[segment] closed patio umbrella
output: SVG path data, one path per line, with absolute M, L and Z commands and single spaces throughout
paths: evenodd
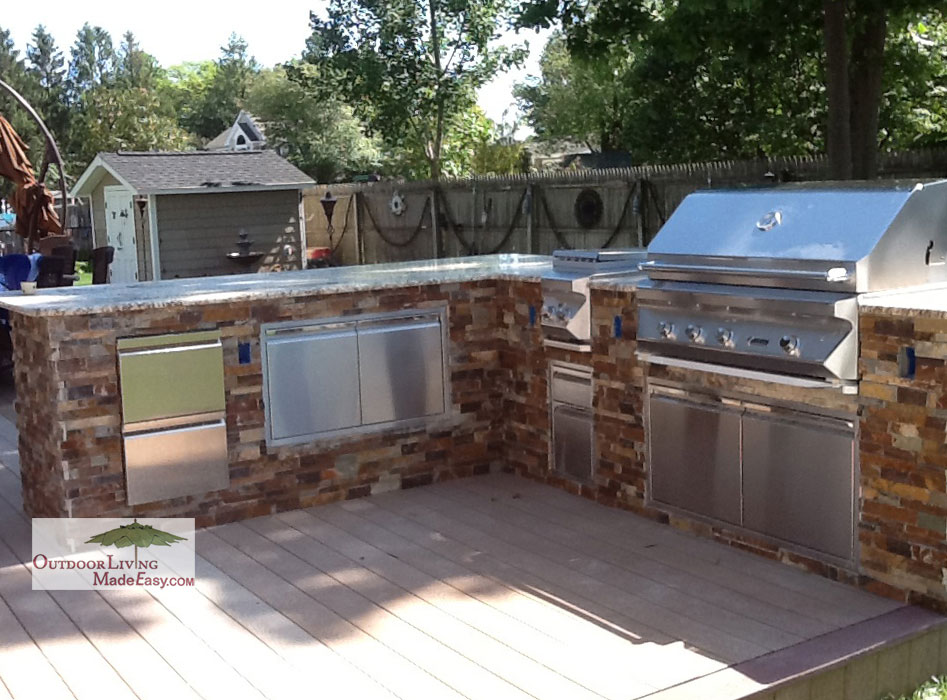
M 42 182 L 37 181 L 27 154 L 28 147 L 5 118 L 0 114 L 0 176 L 12 181 L 16 187 L 13 202 L 13 208 L 17 215 L 15 227 L 16 233 L 26 238 L 39 237 L 62 232 L 62 225 L 54 209 L 52 195 Z

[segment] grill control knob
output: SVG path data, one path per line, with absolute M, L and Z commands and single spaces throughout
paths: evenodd
M 699 342 L 702 340 L 702 336 L 703 332 L 701 327 L 696 325 L 688 325 L 686 329 L 685 328 L 685 333 L 691 342 Z
M 783 335 L 779 341 L 779 345 L 782 350 L 788 354 L 798 354 L 799 342 L 798 337 L 790 335 Z
M 717 329 L 716 337 L 719 344 L 725 346 L 733 346 L 733 331 L 729 329 L 721 327 Z
M 661 321 L 658 326 L 658 331 L 661 337 L 672 341 L 676 337 L 674 324 L 667 321 Z

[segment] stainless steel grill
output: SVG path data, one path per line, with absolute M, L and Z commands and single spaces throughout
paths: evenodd
M 698 192 L 687 197 L 648 247 L 648 260 L 640 266 L 650 278 L 639 286 L 639 352 L 647 361 L 761 378 L 804 386 L 840 386 L 851 391 L 858 378 L 858 294 L 947 281 L 947 181 L 922 184 L 891 182 L 825 186 L 792 185 L 762 190 Z
M 542 278 L 543 305 L 540 314 L 540 321 L 545 344 L 581 351 L 590 351 L 591 327 L 589 289 L 590 280 L 616 275 L 638 274 L 638 268 L 646 259 L 645 249 L 626 249 L 622 250 L 558 250 L 553 253 L 553 267 L 551 272 Z

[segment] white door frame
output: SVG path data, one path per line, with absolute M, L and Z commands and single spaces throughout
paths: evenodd
M 128 205 L 128 215 L 132 237 L 132 249 L 134 253 L 134 279 L 121 281 L 137 281 L 141 279 L 139 267 L 138 244 L 137 240 L 138 234 L 137 228 L 135 223 L 134 202 L 132 190 L 120 185 L 108 185 L 103 188 L 104 209 L 106 213 L 105 231 L 107 245 L 113 246 L 116 250 L 116 259 L 120 248 L 114 245 L 109 236 L 109 222 L 112 218 L 108 216 L 108 208 L 109 194 L 127 197 Z M 126 246 L 122 245 L 120 250 L 125 251 Z M 116 267 L 113 261 L 113 271 Z

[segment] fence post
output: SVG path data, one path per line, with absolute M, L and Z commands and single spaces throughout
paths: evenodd
M 431 212 L 433 247 L 433 254 L 435 260 L 443 257 L 443 244 L 441 239 L 439 221 L 439 188 L 435 187 L 431 191 L 430 195 L 431 199 Z
M 534 236 L 535 189 L 534 183 L 530 182 L 527 186 L 527 196 L 524 204 L 527 210 L 525 213 L 526 217 L 526 229 L 527 249 L 529 253 L 534 254 L 538 252 L 537 242 Z
M 363 220 L 362 211 L 364 194 L 361 190 L 357 190 L 353 195 L 355 198 L 355 226 L 356 244 L 355 242 L 356 252 L 357 264 L 362 265 L 365 261 Z

